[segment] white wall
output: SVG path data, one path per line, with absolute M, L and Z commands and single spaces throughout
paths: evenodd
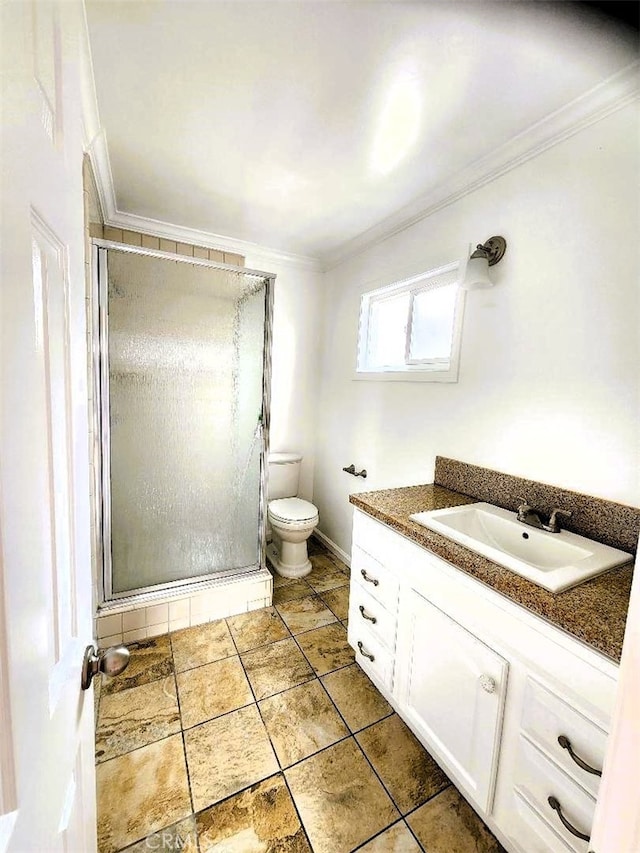
M 299 494 L 308 500 L 312 500 L 315 461 L 320 347 L 320 320 L 322 316 L 322 275 L 318 272 L 291 264 L 274 262 L 273 256 L 248 253 L 246 257 L 246 267 L 276 274 L 274 302 L 270 447 L 272 451 L 300 451 L 304 456 Z
M 598 122 L 459 201 L 326 273 L 326 313 L 314 499 L 320 511 L 321 530 L 343 549 L 350 551 L 350 492 L 432 482 L 435 455 L 444 455 L 622 502 L 639 504 L 639 378 L 639 233 L 637 108 L 631 105 Z M 374 286 L 454 260 L 468 243 L 482 242 L 494 234 L 502 234 L 509 244 L 503 261 L 491 271 L 496 287 L 467 294 L 458 384 L 353 381 L 360 293 Z M 355 480 L 340 469 L 350 462 L 369 471 L 368 480 Z

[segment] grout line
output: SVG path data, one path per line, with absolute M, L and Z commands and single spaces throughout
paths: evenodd
M 180 700 L 180 696 L 177 679 L 177 674 L 175 668 L 175 660 L 173 654 L 173 644 L 170 634 L 169 639 L 173 669 L 174 682 L 176 693 L 181 731 L 181 735 L 185 765 L 191 809 L 192 814 L 194 814 L 194 804 L 187 753 L 185 735 Z M 196 840 L 197 838 L 197 829 L 196 831 Z
M 405 823 L 403 818 L 400 819 L 391 824 L 369 838 L 367 839 L 351 851 L 351 853 L 356 853 L 373 840 L 378 838 L 386 832 L 396 826 Z M 419 845 L 420 849 L 423 850 L 424 848 Z
M 416 842 L 421 851 L 425 851 L 425 849 L 421 843 L 417 836 L 411 827 L 408 823 L 406 816 L 402 819 L 409 832 Z

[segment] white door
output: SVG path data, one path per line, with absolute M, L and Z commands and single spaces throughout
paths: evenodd
M 93 763 L 93 691 L 80 691 L 80 672 L 84 648 L 92 639 L 85 309 L 80 50 L 84 36 L 82 5 L 73 0 L 2 3 L 2 318 L 0 469 L 0 517 L 3 571 L 0 586 L 0 850 L 10 853 L 91 853 L 95 848 L 95 789 Z
M 406 719 L 434 756 L 444 762 L 444 769 L 454 774 L 454 779 L 485 813 L 490 813 L 500 740 L 501 726 L 506 690 L 508 662 L 412 589 L 401 596 L 399 612 L 395 683 L 396 695 Z

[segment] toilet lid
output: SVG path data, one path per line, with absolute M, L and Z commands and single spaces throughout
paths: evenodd
M 298 498 L 284 498 L 271 501 L 269 504 L 269 512 L 276 518 L 285 521 L 305 521 L 316 517 L 318 513 L 317 508 L 311 503 L 305 500 Z

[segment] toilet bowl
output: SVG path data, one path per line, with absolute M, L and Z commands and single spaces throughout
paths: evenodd
M 302 455 L 292 453 L 275 453 L 269 455 L 269 499 L 267 516 L 271 531 L 272 540 L 267 547 L 267 555 L 277 573 L 286 578 L 300 578 L 310 573 L 312 568 L 307 552 L 307 541 L 320 520 L 317 508 L 310 502 L 297 497 L 300 467 Z

